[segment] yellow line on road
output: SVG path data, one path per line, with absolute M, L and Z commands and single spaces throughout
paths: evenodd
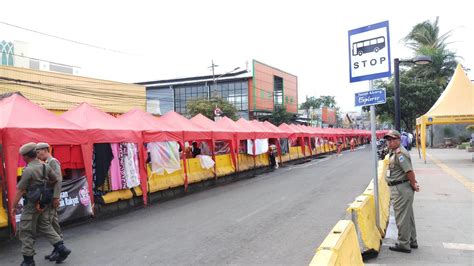
M 462 184 L 469 190 L 474 193 L 474 183 L 472 182 L 467 178 L 445 164 L 439 159 L 427 153 L 427 154 L 442 170 L 448 174 L 453 177 Z

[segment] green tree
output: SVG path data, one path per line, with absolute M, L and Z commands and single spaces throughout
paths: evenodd
M 235 121 L 239 118 L 238 116 L 238 112 L 234 105 L 230 103 L 224 99 L 220 97 L 215 97 L 210 99 L 203 98 L 195 100 L 188 102 L 187 107 L 188 111 L 188 115 L 192 117 L 200 113 L 210 119 L 214 121 L 214 111 L 217 106 L 222 112 L 222 115 L 227 117 Z
M 278 108 L 269 116 L 264 117 L 263 119 L 268 121 L 277 126 L 278 126 L 284 123 L 291 123 L 295 117 L 295 116 L 293 113 L 287 112 L 286 108 Z
M 404 66 L 400 72 L 400 94 L 401 126 L 409 131 L 413 131 L 416 120 L 416 118 L 426 113 L 440 96 L 453 74 L 456 67 L 456 54 L 447 48 L 447 41 L 450 36 L 451 32 L 440 35 L 439 26 L 439 19 L 437 18 L 433 21 L 425 21 L 414 26 L 404 39 L 406 46 L 413 50 L 415 56 L 420 55 L 430 55 L 434 63 L 426 65 L 416 65 Z M 387 101 L 385 105 L 376 105 L 376 111 L 380 118 L 394 117 L 394 87 L 393 78 L 388 81 L 375 81 L 375 87 L 386 89 Z M 368 107 L 363 109 L 368 111 Z

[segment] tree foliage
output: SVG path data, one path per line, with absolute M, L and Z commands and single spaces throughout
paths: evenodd
M 235 121 L 239 118 L 238 116 L 238 112 L 234 105 L 230 103 L 224 99 L 220 97 L 214 97 L 210 99 L 203 98 L 195 100 L 188 102 L 187 107 L 188 111 L 188 115 L 192 117 L 200 113 L 210 119 L 214 121 L 214 111 L 217 106 L 222 112 L 222 115 L 227 117 Z
M 266 120 L 277 126 L 278 126 L 284 123 L 291 123 L 295 117 L 293 113 L 287 112 L 288 111 L 284 108 L 278 108 L 278 109 L 274 111 L 271 115 L 264 118 L 264 120 Z
M 447 41 L 451 34 L 450 32 L 440 35 L 439 28 L 439 17 L 432 21 L 424 21 L 414 26 L 404 39 L 406 46 L 413 50 L 414 56 L 421 55 L 426 55 L 432 57 L 433 63 L 426 65 L 414 65 L 404 66 L 400 72 L 400 103 L 402 127 L 410 131 L 414 128 L 416 118 L 426 113 L 440 96 L 453 74 L 457 64 L 456 59 L 456 54 L 447 48 Z M 394 87 L 393 78 L 387 82 L 383 81 L 376 81 L 374 86 L 386 89 L 387 99 L 386 104 L 376 106 L 377 113 L 383 118 L 394 117 Z

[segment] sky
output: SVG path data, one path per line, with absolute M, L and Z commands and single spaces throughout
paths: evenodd
M 247 62 L 255 59 L 298 76 L 299 103 L 303 102 L 306 96 L 334 95 L 343 112 L 357 110 L 354 106 L 354 93 L 368 90 L 368 81 L 349 83 L 348 30 L 388 20 L 390 25 L 391 57 L 407 59 L 413 56 L 402 40 L 415 24 L 439 17 L 441 33 L 452 30 L 449 48 L 457 53 L 463 66 L 473 69 L 468 75 L 474 81 L 474 19 L 467 1 L 456 3 L 451 6 L 423 0 L 413 1 L 398 0 L 386 1 L 361 0 L 357 1 L 247 1 L 174 0 L 170 1 L 89 1 L 32 1 L 16 0 L 2 3 L 3 12 L 0 21 L 100 47 L 96 48 L 64 41 L 0 24 L 0 40 L 16 40 L 28 43 L 28 55 L 32 57 L 80 67 L 79 75 L 123 82 L 135 82 L 211 74 L 209 67 L 212 60 L 218 65 L 216 73 L 225 73 L 237 67 L 245 68 Z

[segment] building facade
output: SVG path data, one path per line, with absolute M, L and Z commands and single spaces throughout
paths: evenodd
M 297 96 L 297 76 L 288 73 L 255 60 L 253 60 L 251 69 L 222 75 L 210 75 L 176 79 L 141 82 L 137 84 L 146 86 L 147 96 L 147 111 L 154 114 L 162 115 L 170 111 L 174 111 L 184 115 L 188 115 L 187 105 L 189 101 L 200 99 L 207 99 L 218 96 L 223 98 L 234 105 L 238 111 L 240 116 L 247 119 L 252 118 L 256 118 L 268 115 L 278 108 L 286 108 L 288 112 L 296 113 L 298 105 Z

